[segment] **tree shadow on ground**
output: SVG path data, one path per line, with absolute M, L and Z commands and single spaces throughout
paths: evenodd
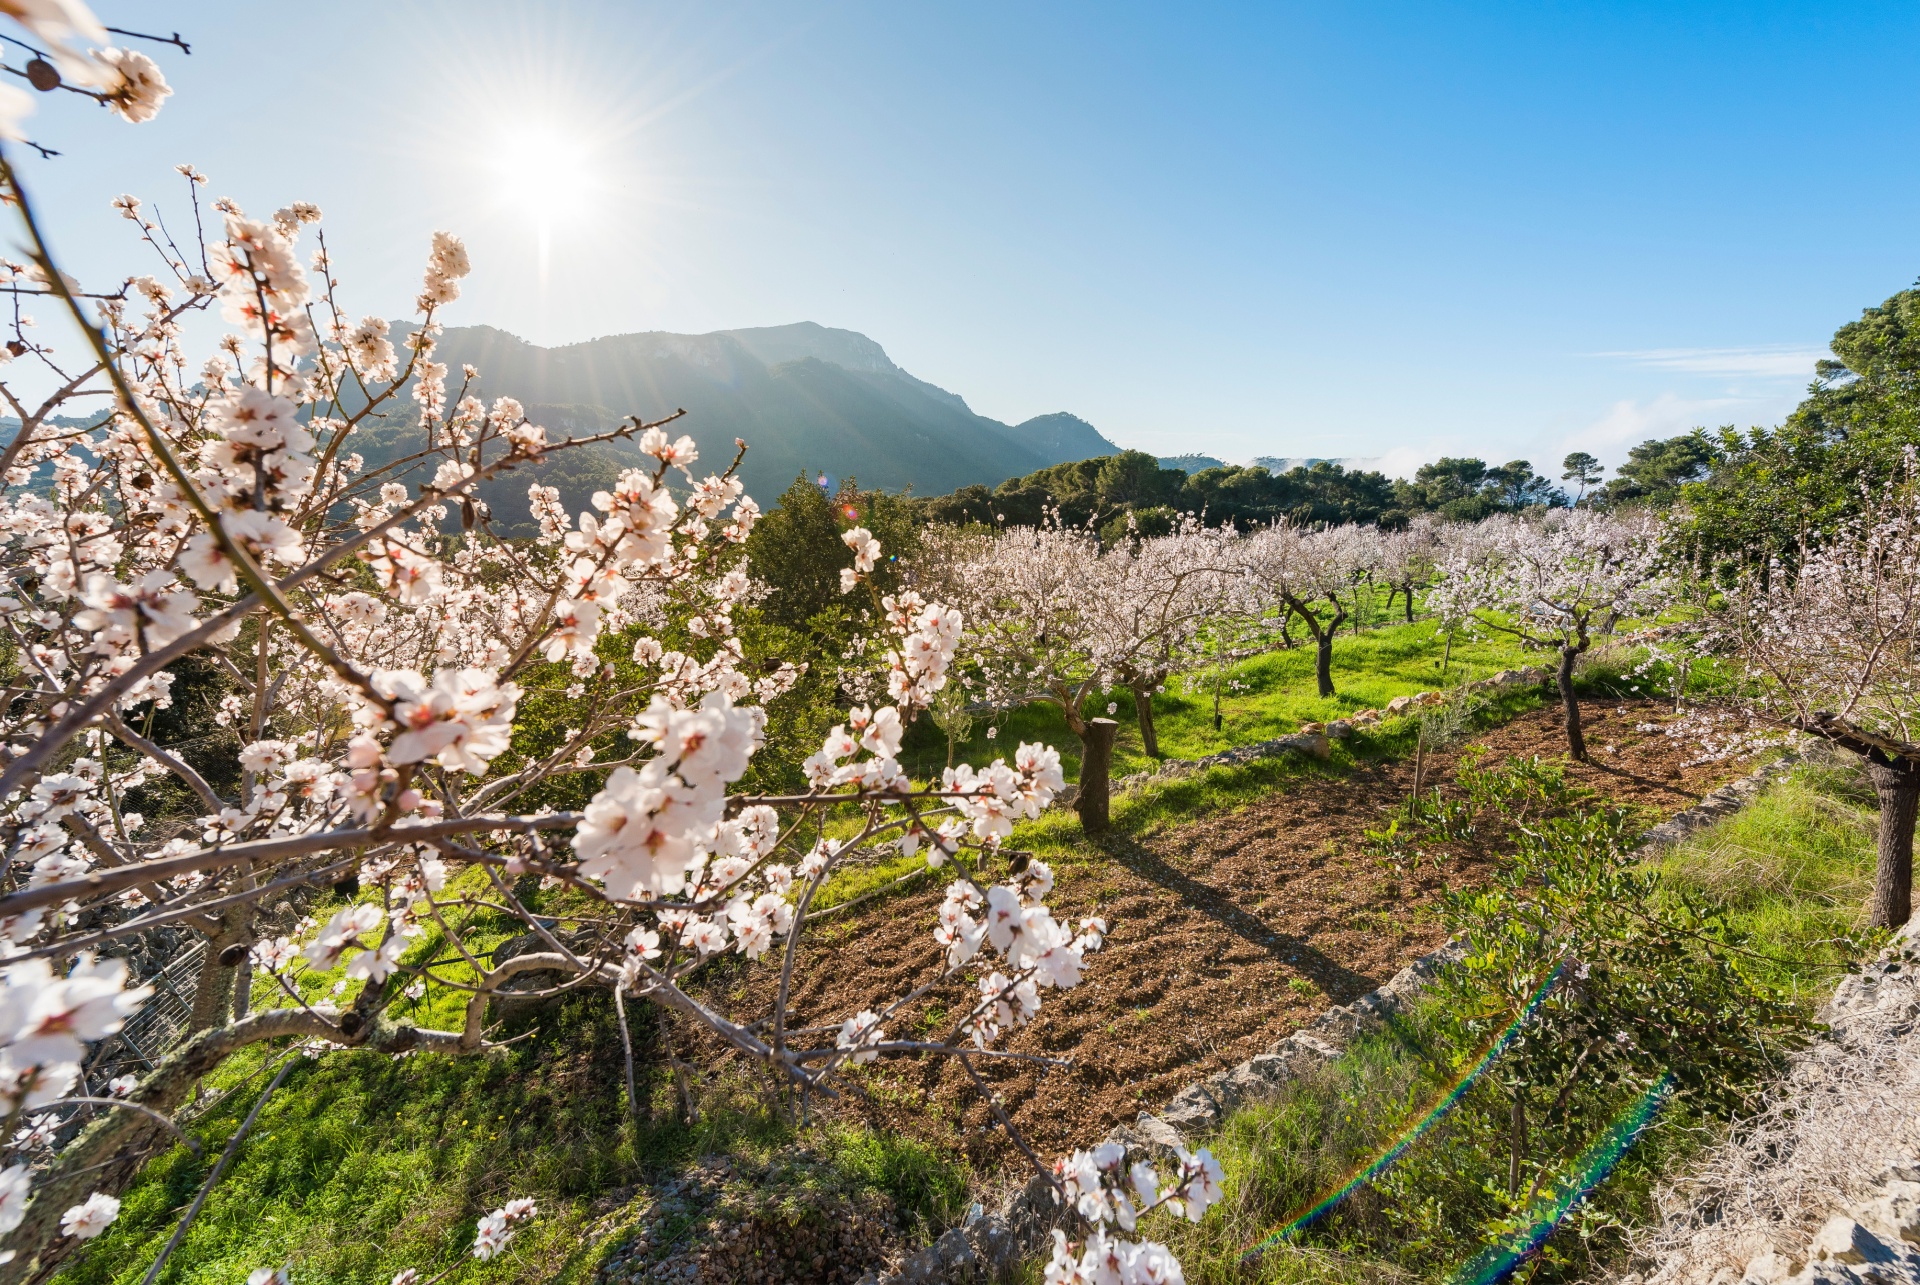
M 1276 930 L 1239 905 L 1231 894 L 1185 873 L 1133 838 L 1117 835 L 1102 840 L 1101 849 L 1131 872 L 1175 894 L 1186 905 L 1220 923 L 1235 935 L 1305 974 L 1337 1004 L 1347 1003 L 1378 988 L 1381 982 L 1353 970 L 1324 954 L 1303 936 Z

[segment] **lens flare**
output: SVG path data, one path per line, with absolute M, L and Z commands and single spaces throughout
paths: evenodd
M 1525 1231 L 1513 1240 L 1484 1250 L 1448 1278 L 1448 1285 L 1493 1285 L 1505 1279 L 1550 1236 L 1573 1207 L 1603 1181 L 1637 1141 L 1669 1098 L 1674 1082 L 1669 1072 L 1617 1117 L 1603 1134 L 1580 1155 L 1573 1176 L 1538 1198 L 1533 1207 L 1533 1220 Z
M 1515 1018 L 1485 1049 L 1473 1065 L 1433 1102 L 1422 1116 L 1393 1143 L 1386 1151 L 1353 1174 L 1339 1188 L 1263 1238 L 1243 1254 L 1243 1263 L 1257 1258 L 1273 1246 L 1316 1223 L 1360 1187 L 1385 1173 L 1413 1144 L 1451 1111 L 1474 1083 L 1506 1049 L 1551 992 L 1566 968 L 1565 962 L 1556 965 Z

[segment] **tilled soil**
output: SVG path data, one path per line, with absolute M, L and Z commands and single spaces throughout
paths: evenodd
M 1107 942 L 1073 991 L 1048 991 L 1036 1025 L 1002 1038 L 1003 1050 L 1070 1060 L 1064 1069 L 1008 1060 L 975 1060 L 979 1073 L 1035 1152 L 1047 1160 L 1165 1103 L 1183 1086 L 1263 1051 L 1331 1006 L 1353 1001 L 1444 940 L 1437 906 L 1444 888 L 1485 881 L 1499 856 L 1485 849 L 1397 878 L 1361 852 L 1365 829 L 1380 827 L 1409 794 L 1414 766 L 1404 762 L 1363 763 L 1341 780 L 1309 779 L 1231 812 L 1150 834 L 1114 838 L 1108 861 L 1063 870 L 1049 905 L 1062 921 L 1099 913 L 1109 922 Z M 810 930 L 796 978 L 795 1021 L 803 1024 L 882 1004 L 937 976 L 941 954 L 931 935 L 945 883 L 936 877 Z M 961 1066 L 951 1059 L 887 1060 L 848 1076 L 836 1109 L 889 1131 L 963 1149 L 980 1173 L 995 1173 L 1018 1153 Z M 1568 779 L 1615 803 L 1671 815 L 1747 768 L 1743 762 L 1684 767 L 1685 745 L 1634 725 L 1663 719 L 1661 707 L 1648 701 L 1583 705 L 1591 764 L 1568 763 Z M 1527 714 L 1474 740 L 1492 756 L 1564 758 L 1564 735 L 1556 707 Z M 930 996 L 891 1028 L 894 1038 L 943 1036 L 967 993 L 953 987 Z M 1450 790 L 1459 750 L 1427 757 L 1424 782 Z M 736 995 L 743 1012 L 764 1011 L 762 996 Z

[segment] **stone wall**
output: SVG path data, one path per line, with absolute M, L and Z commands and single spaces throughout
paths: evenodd
M 1814 1045 L 1794 1057 L 1787 1074 L 1756 1112 L 1662 1193 L 1663 1217 L 1637 1244 L 1635 1269 L 1615 1285 L 1920 1285 L 1920 976 L 1920 919 L 1908 923 L 1877 961 L 1841 982 L 1820 1014 L 1829 1029 Z

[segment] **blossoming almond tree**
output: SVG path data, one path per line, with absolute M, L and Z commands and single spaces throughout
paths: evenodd
M 1826 739 L 1861 756 L 1880 798 L 1877 866 L 1870 915 L 1875 926 L 1899 927 L 1911 917 L 1914 820 L 1920 809 L 1920 536 L 1920 494 L 1914 487 L 1911 459 L 1901 480 L 1870 501 L 1867 515 L 1820 546 L 1804 550 L 1797 569 L 1777 564 L 1752 573 L 1728 595 L 1728 630 L 1755 683 L 1748 696 L 1759 713 Z
M 1110 763 L 1116 725 L 1111 719 L 1087 716 L 1084 705 L 1092 693 L 1120 682 L 1133 687 L 1145 713 L 1143 734 L 1151 731 L 1151 712 L 1146 700 L 1165 675 L 1188 664 L 1197 629 L 1220 605 L 1204 588 L 1221 577 L 1221 552 L 1232 543 L 1232 533 L 1192 531 L 1103 550 L 1093 533 L 1053 522 L 1035 528 L 1013 527 L 987 533 L 954 533 L 928 539 L 919 568 L 939 592 L 961 605 L 969 623 L 961 655 L 982 677 L 982 700 L 1001 709 L 1042 701 L 1059 709 L 1068 728 L 1082 743 L 1078 806 L 1084 827 L 1095 834 L 1106 828 Z
M 1224 616 L 1241 578 L 1232 574 L 1234 533 L 1227 527 L 1207 528 L 1190 517 L 1171 534 L 1125 542 L 1104 554 L 1114 585 L 1101 597 L 1115 653 L 1114 675 L 1132 693 L 1145 752 L 1156 759 L 1160 755 L 1151 701 L 1170 679 L 1203 663 L 1204 626 Z
M 1347 525 L 1309 530 L 1282 523 L 1253 532 L 1241 545 L 1241 564 L 1248 581 L 1271 604 L 1269 610 L 1295 614 L 1307 627 L 1316 644 L 1315 670 L 1318 693 L 1323 699 L 1337 694 L 1331 672 L 1332 646 L 1339 627 L 1356 609 L 1358 596 L 1370 592 L 1364 576 L 1379 560 L 1379 532 L 1371 526 Z
M 0 896 L 0 1137 L 27 1111 L 61 1111 L 83 1098 L 101 1114 L 48 1161 L 0 1170 L 0 1230 L 26 1279 L 43 1279 L 71 1246 L 111 1222 L 117 1191 L 174 1129 L 169 1117 L 225 1057 L 257 1043 L 463 1055 L 488 1050 L 488 1003 L 514 979 L 560 975 L 524 995 L 596 987 L 662 1006 L 760 1067 L 783 1092 L 827 1093 L 844 1067 L 884 1057 L 996 1058 L 1003 1033 L 1034 1020 L 1046 993 L 1076 986 L 1105 929 L 1098 918 L 1064 925 L 1045 906 L 1053 875 L 1038 861 L 1014 870 L 1000 849 L 1016 821 L 1037 816 L 1063 786 L 1059 755 L 1041 744 L 928 786 L 910 781 L 897 760 L 904 731 L 943 687 L 967 622 L 958 609 L 907 592 L 884 600 L 886 700 L 853 707 L 806 764 L 806 791 L 774 796 L 738 788 L 792 669 L 748 678 L 730 614 L 751 584 L 740 548 L 759 513 L 729 466 L 698 476 L 693 440 L 637 418 L 595 437 L 554 441 L 510 398 L 480 399 L 480 373 L 434 360 L 439 318 L 470 269 L 464 245 L 446 232 L 432 237 L 413 324 L 397 349 L 387 320 L 349 312 L 312 205 L 256 217 L 220 199 L 208 244 L 176 244 L 131 196 L 114 201 L 154 257 L 155 272 L 89 292 L 58 271 L 20 175 L 0 153 L 0 180 L 32 259 L 11 269 L 16 370 L 0 389 L 21 426 L 0 451 L 0 622 L 11 651 L 0 724 L 0 829 L 8 855 Z M 809 907 L 836 868 L 881 844 L 932 845 L 955 872 L 918 981 L 846 1013 L 796 1013 L 791 1004 Z M 185 922 L 209 934 L 217 966 L 272 988 L 272 1005 L 208 1005 L 206 1030 L 106 1098 L 82 1080 L 83 1042 L 111 1035 L 146 996 L 108 952 Z M 577 514 L 535 480 L 536 541 L 499 539 L 475 487 L 580 445 L 631 438 L 648 464 L 626 470 Z M 185 663 L 218 676 L 220 714 L 242 742 L 235 785 L 216 788 L 155 727 Z M 687 985 L 704 963 L 728 952 L 767 963 L 778 975 L 766 1008 L 735 1012 Z M 256 908 L 348 878 L 359 891 L 323 924 L 270 938 Z M 506 959 L 474 950 L 465 929 L 481 907 L 515 917 L 539 946 Z M 1190 1158 L 1157 1200 L 1195 1214 L 1217 1195 L 1217 1165 Z M 443 1031 L 411 1024 L 391 1006 L 424 987 L 461 997 L 462 1021 Z M 355 447 L 368 424 L 404 411 L 414 437 L 400 459 L 372 466 Z M 62 310 L 83 344 L 78 360 L 32 339 L 25 307 Z M 516 888 L 534 875 L 583 912 L 575 932 L 531 912 Z M 211 309 L 235 328 L 209 360 L 187 354 L 182 318 Z M 524 704 L 562 692 L 576 723 L 554 743 L 533 735 Z M 176 815 L 135 816 L 128 794 L 165 777 L 190 801 Z M 513 1202 L 483 1221 L 473 1252 L 496 1253 L 527 1208 Z M 896 1033 L 910 1006 L 935 997 L 952 1017 L 925 1039 Z M 585 773 L 592 795 L 578 811 L 541 804 L 542 789 Z M 336 1002 L 311 1002 L 301 976 L 339 968 Z M 458 962 L 421 960 L 409 947 L 432 928 Z M 856 584 L 881 551 L 865 536 L 851 542 Z M 1102 1239 L 1112 1252 L 1162 1262 L 1163 1250 Z M 658 640 L 672 624 L 700 643 L 683 652 Z M 1058 1194 L 1077 1201 L 1085 1184 L 1061 1171 Z M 197 213 L 203 176 L 182 168 Z M 92 21 L 66 0 L 59 22 Z M 43 7 L 0 8 L 35 22 Z
M 1596 636 L 1611 633 L 1622 623 L 1656 615 L 1673 601 L 1673 581 L 1663 572 L 1659 521 L 1643 515 L 1614 515 L 1588 510 L 1553 510 L 1540 518 L 1494 517 L 1456 533 L 1429 602 L 1443 619 L 1515 638 L 1528 646 L 1558 652 L 1557 680 L 1570 756 L 1584 761 L 1586 752 L 1573 676 L 1575 664 Z

